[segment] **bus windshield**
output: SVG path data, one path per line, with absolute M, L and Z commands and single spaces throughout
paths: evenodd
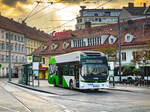
M 96 63 L 98 64 L 94 63 L 95 64 L 89 63 L 91 64 L 85 63 L 87 64 L 83 64 L 82 67 L 82 76 L 103 76 L 107 75 L 108 68 L 106 64 L 100 64 Z

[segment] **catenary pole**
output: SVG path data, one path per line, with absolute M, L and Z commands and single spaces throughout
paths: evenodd
M 121 83 L 121 35 L 120 22 L 120 17 L 118 15 L 118 46 L 119 60 L 119 80 Z
M 9 31 L 8 36 L 8 42 L 9 46 L 8 44 L 9 48 L 8 46 L 9 50 L 9 81 L 13 80 L 11 79 L 12 77 L 11 64 L 11 33 Z

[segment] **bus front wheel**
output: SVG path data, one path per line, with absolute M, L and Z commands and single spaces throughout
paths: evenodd
M 57 87 L 56 83 L 56 79 L 54 79 L 54 87 Z
M 73 89 L 73 83 L 72 79 L 69 83 L 69 88 L 72 89 Z

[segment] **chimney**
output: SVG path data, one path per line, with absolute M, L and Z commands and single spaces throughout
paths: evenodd
M 146 3 L 143 3 L 143 7 L 147 8 L 146 7 Z
M 85 22 L 85 28 L 91 28 L 91 22 Z
M 22 24 L 25 25 L 26 25 L 25 21 L 22 21 Z
M 87 6 L 80 6 L 81 10 L 84 10 L 86 7 Z
M 134 6 L 134 3 L 128 3 L 128 7 L 131 8 L 135 7 Z

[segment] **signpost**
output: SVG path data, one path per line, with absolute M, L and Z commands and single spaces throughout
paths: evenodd
M 38 78 L 38 87 L 40 85 L 39 80 L 39 65 L 42 59 L 42 57 L 40 56 L 32 56 L 32 61 L 33 65 L 32 63 L 33 75 L 34 77 Z
M 113 86 L 115 86 L 114 76 L 114 72 L 115 64 L 114 63 L 116 60 L 117 59 L 115 54 L 110 54 L 109 56 L 108 54 L 108 59 L 110 68 L 109 72 L 109 76 L 113 78 Z

